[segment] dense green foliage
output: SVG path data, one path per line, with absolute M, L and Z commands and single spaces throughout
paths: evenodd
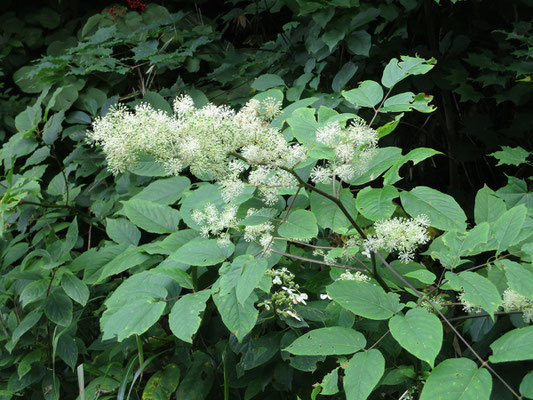
M 50 0 L 33 8 L 10 1 L 0 16 L 0 158 L 3 172 L 0 183 L 0 399 L 23 398 L 263 399 L 494 399 L 533 398 L 533 212 L 531 187 L 532 17 L 530 0 L 508 2 L 428 0 L 285 0 L 208 2 L 164 1 L 95 4 Z M 219 177 L 187 168 L 174 177 L 150 154 L 141 154 L 127 170 L 113 176 L 102 151 L 86 142 L 92 122 L 120 103 L 132 108 L 144 102 L 172 119 L 174 98 L 187 94 L 199 109 L 210 102 L 240 109 L 252 98 L 282 101 L 281 113 L 268 122 L 290 145 L 301 144 L 306 151 L 301 161 L 284 169 L 297 183 L 276 193 L 275 201 L 264 205 L 260 185 L 248 185 L 232 203 L 238 209 L 228 228 L 229 242 L 221 247 L 218 229 L 206 237 L 198 214 L 210 203 L 223 216 L 225 203 Z M 333 122 L 341 126 L 360 119 L 376 131 L 380 141 L 364 170 L 328 185 L 311 180 L 314 167 L 336 162 L 335 144 L 317 141 L 317 133 Z M 259 167 L 239 148 L 227 157 L 240 158 L 252 168 L 239 177 L 246 182 Z M 269 224 L 274 228 L 270 244 L 244 235 Z M 400 243 L 423 226 L 418 251 Z M 383 227 L 385 219 L 405 228 L 400 240 Z M 412 219 L 423 214 L 429 219 L 429 227 Z M 365 248 L 365 237 L 380 246 Z

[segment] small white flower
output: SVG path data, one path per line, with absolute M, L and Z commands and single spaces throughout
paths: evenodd
M 324 300 L 329 299 L 327 300 L 332 300 L 332 298 L 326 293 L 324 294 L 320 294 L 320 299 Z

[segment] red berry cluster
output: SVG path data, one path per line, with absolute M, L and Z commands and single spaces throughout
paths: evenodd
M 123 7 L 119 6 L 114 6 L 112 7 L 104 10 L 111 15 L 113 23 L 115 21 L 127 11 L 127 9 Z M 139 0 L 126 0 L 130 9 L 133 10 L 139 9 L 139 11 L 144 11 L 146 7 L 146 3 L 143 3 Z
M 117 20 L 119 17 L 125 13 L 126 9 L 122 7 L 116 7 L 114 6 L 110 8 L 105 10 L 107 12 L 112 16 L 112 20 L 113 22 Z
M 130 9 L 135 9 L 139 8 L 141 10 L 139 11 L 144 11 L 146 6 L 146 3 L 143 3 L 139 0 L 127 0 L 128 5 Z

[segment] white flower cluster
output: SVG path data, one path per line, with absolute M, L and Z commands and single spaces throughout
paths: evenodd
M 524 296 L 523 296 L 511 289 L 506 289 L 503 294 L 503 300 L 501 306 L 505 312 L 519 311 L 523 313 L 523 319 L 525 323 L 533 322 L 533 302 Z
M 375 234 L 368 236 L 366 240 L 361 241 L 361 245 L 364 249 L 364 254 L 369 256 L 371 252 L 381 249 L 390 252 L 396 251 L 400 260 L 405 263 L 412 261 L 414 255 L 414 251 L 418 245 L 424 244 L 428 242 L 430 238 L 427 232 L 427 228 L 429 225 L 429 219 L 424 215 L 420 215 L 413 219 L 401 218 L 394 218 L 382 221 L 378 221 L 374 224 Z
M 316 131 L 316 142 L 324 145 L 334 150 L 335 154 L 335 159 L 322 166 L 317 166 L 312 170 L 311 179 L 317 183 L 330 183 L 334 176 L 346 181 L 353 178 L 356 173 L 362 174 L 366 170 L 369 162 L 375 153 L 378 139 L 377 132 L 373 129 L 365 125 L 364 121 L 357 120 L 344 129 L 338 122 L 329 123 Z
M 363 273 L 357 270 L 354 274 L 350 271 L 345 271 L 347 272 L 342 273 L 338 279 L 336 280 L 353 280 L 363 282 L 368 282 L 371 280 L 370 277 Z
M 272 294 L 270 299 L 265 300 L 258 305 L 263 307 L 267 310 L 274 309 L 276 313 L 294 318 L 301 322 L 300 317 L 294 309 L 293 306 L 299 304 L 307 304 L 308 295 L 299 291 L 299 286 L 293 281 L 295 276 L 285 267 L 274 270 L 267 270 L 266 274 L 272 277 L 272 281 L 273 285 L 280 286 L 280 289 Z
M 208 203 L 205 207 L 203 211 L 195 210 L 192 213 L 192 217 L 195 222 L 201 226 L 201 235 L 207 237 L 211 235 L 218 236 L 219 245 L 227 245 L 230 240 L 228 229 L 236 226 L 239 223 L 236 217 L 237 207 L 233 205 L 226 205 L 221 212 L 215 205 Z
M 238 113 L 226 106 L 217 106 L 209 104 L 199 109 L 195 109 L 193 99 L 188 96 L 179 96 L 174 103 L 174 115 L 170 116 L 162 111 L 157 111 L 145 104 L 136 106 L 133 112 L 129 111 L 122 105 L 111 110 L 105 117 L 95 119 L 92 132 L 88 132 L 88 137 L 91 142 L 101 145 L 106 156 L 110 170 L 114 173 L 122 172 L 135 163 L 140 153 L 147 153 L 151 155 L 167 169 L 168 173 L 177 175 L 188 165 L 192 174 L 201 177 L 210 176 L 222 185 L 224 201 L 229 202 L 241 193 L 245 185 L 241 178 L 242 174 L 250 169 L 250 183 L 259 186 L 268 204 L 277 201 L 277 188 L 296 184 L 294 178 L 278 167 L 290 168 L 304 157 L 305 153 L 299 144 L 288 144 L 279 129 L 270 127 L 269 120 L 279 113 L 280 104 L 270 97 L 262 102 L 251 99 Z M 240 161 L 239 157 L 245 158 L 246 162 Z

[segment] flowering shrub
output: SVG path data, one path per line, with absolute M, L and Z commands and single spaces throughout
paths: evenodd
M 489 399 L 492 386 L 491 373 L 516 396 L 516 391 L 481 357 L 451 321 L 481 318 L 494 325 L 496 315 L 523 314 L 523 321 L 512 320 L 519 329 L 511 330 L 491 344 L 490 363 L 529 360 L 533 355 L 515 344 L 532 338 L 531 327 L 523 327 L 531 321 L 533 271 L 519 259 L 530 260 L 531 218 L 525 205 L 505 188 L 495 193 L 484 187 L 476 195 L 476 225 L 468 229 L 465 214 L 452 197 L 425 186 L 399 192 L 393 184 L 401 180 L 398 170 L 407 161 L 419 162 L 439 152 L 424 148 L 386 158 L 392 148 L 378 147 L 379 138 L 393 131 L 386 126 L 375 129 L 355 114 L 341 114 L 322 106 L 316 119 L 314 108 L 281 107 L 282 93 L 272 89 L 247 102 L 239 111 L 209 104 L 196 108 L 192 97 L 180 96 L 174 101 L 173 116 L 142 103 L 132 111 L 121 105 L 94 121 L 88 140 L 103 149 L 110 171 L 117 175 L 138 169 L 142 160 L 153 160 L 168 175 L 179 176 L 187 171 L 200 182 L 183 198 L 178 215 L 175 209 L 133 199 L 124 202 L 123 213 L 134 226 L 157 233 L 139 214 L 161 221 L 169 235 L 152 245 L 150 252 L 168 251 L 169 257 L 156 267 L 131 276 L 107 299 L 101 321 L 104 338 L 123 340 L 132 335 L 143 335 L 165 312 L 166 285 L 152 281 L 150 291 L 140 297 L 134 290 L 144 280 L 163 275 L 192 292 L 180 296 L 170 308 L 169 323 L 173 336 L 192 344 L 211 296 L 235 349 L 247 345 L 236 371 L 247 370 L 246 362 L 259 362 L 256 348 L 262 340 L 280 340 L 279 354 L 294 370 L 311 371 L 317 367 L 303 367 L 305 357 L 313 364 L 330 356 L 340 364 L 313 386 L 312 397 L 342 393 L 348 399 L 363 399 L 378 394 L 389 379 L 405 387 L 404 399 L 418 392 L 421 399 L 458 399 L 456 384 L 471 398 Z M 402 93 L 388 97 L 396 84 L 407 76 L 429 72 L 434 61 L 402 56 L 401 61 L 392 60 L 383 73 L 382 84 L 389 89 L 385 96 L 379 83 L 369 80 L 342 95 L 355 105 L 373 108 L 376 115 L 381 112 L 431 111 L 430 97 Z M 382 354 L 391 352 L 384 342 L 390 334 L 401 348 L 422 361 L 420 373 L 392 379 L 395 369 Z M 453 357 L 443 338 L 446 325 L 482 365 L 464 357 Z M 270 319 L 279 326 L 308 331 L 294 335 L 273 330 L 261 337 L 260 332 Z M 124 270 L 121 264 L 109 265 L 100 274 L 99 281 Z M 430 269 L 418 261 L 417 248 L 437 263 Z M 474 256 L 489 252 L 495 254 L 488 263 L 473 264 Z M 494 155 L 504 162 L 520 149 L 508 149 Z M 381 334 L 368 346 L 367 339 L 373 338 L 371 322 Z M 428 227 L 443 232 L 431 242 Z M 278 354 L 278 345 L 268 349 L 268 360 Z M 382 184 L 360 188 L 382 175 Z M 141 310 L 150 319 L 126 317 Z M 453 318 L 457 304 L 467 315 Z M 313 284 L 300 279 L 314 271 Z M 448 380 L 449 370 L 457 374 L 453 385 Z M 332 237 L 341 234 L 343 243 L 333 244 Z M 214 282 L 210 269 L 220 264 Z M 344 373 L 341 390 L 337 384 L 339 373 Z M 522 163 L 530 155 L 521 151 Z M 399 197 L 401 206 L 392 201 Z

